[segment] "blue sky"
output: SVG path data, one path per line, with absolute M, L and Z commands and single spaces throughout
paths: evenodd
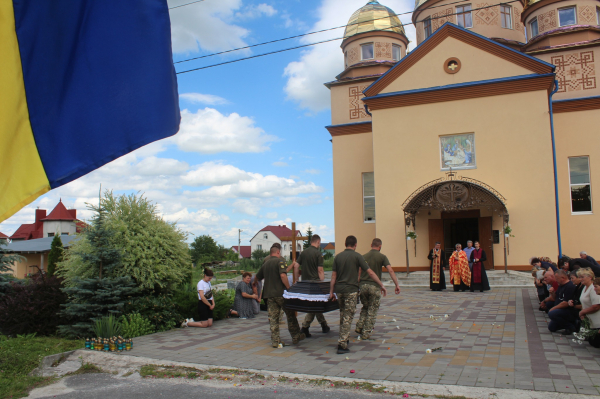
M 146 146 L 41 197 L 1 224 L 0 231 L 10 235 L 20 224 L 33 222 L 35 208 L 53 209 L 60 197 L 69 208 L 76 208 L 81 219 L 90 218 L 85 203 L 97 203 L 99 185 L 116 193 L 142 192 L 158 205 L 164 218 L 178 223 L 190 236 L 208 234 L 226 246 L 237 244 L 237 228 L 243 229 L 241 245 L 248 245 L 251 237 L 263 226 L 295 222 L 304 231 L 309 225 L 327 241 L 334 241 L 332 157 L 330 137 L 324 126 L 330 124 L 329 93 L 322 83 L 332 80 L 343 68 L 343 57 L 339 47 L 341 40 L 325 44 L 178 75 L 182 120 L 180 132 L 173 137 Z M 344 25 L 354 11 L 365 4 L 367 0 L 206 0 L 202 2 L 170 10 L 174 61 L 181 60 L 321 29 Z M 175 65 L 178 71 L 200 67 L 262 53 L 343 36 L 343 28 L 333 31 Z M 410 11 L 414 5 L 412 1 L 390 0 L 380 2 L 398 13 Z M 192 0 L 168 0 L 171 7 L 187 3 Z M 414 28 L 406 26 L 407 34 L 414 45 Z M 410 14 L 400 18 L 409 23 Z

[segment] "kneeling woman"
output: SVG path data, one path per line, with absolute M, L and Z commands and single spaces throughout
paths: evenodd
M 236 290 L 233 307 L 230 311 L 230 315 L 237 316 L 242 319 L 253 318 L 255 313 L 253 303 L 258 300 L 258 295 L 253 289 L 250 283 L 252 278 L 252 274 L 246 271 L 242 276 L 242 281 L 237 285 Z
M 213 323 L 213 310 L 215 306 L 215 303 L 212 291 L 211 281 L 214 275 L 212 270 L 205 268 L 204 273 L 204 278 L 198 282 L 197 288 L 199 300 L 198 305 L 199 321 L 190 321 L 184 322 L 186 327 L 197 327 L 204 328 L 211 327 Z

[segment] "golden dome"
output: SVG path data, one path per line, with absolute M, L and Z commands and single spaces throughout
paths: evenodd
M 374 0 L 369 2 L 351 15 L 345 30 L 344 39 L 357 34 L 374 31 L 386 31 L 399 33 L 406 35 L 403 26 L 396 14 L 389 8 L 381 5 L 378 1 Z
M 429 0 L 415 0 L 415 8 L 413 9 L 417 10 L 416 9 L 427 1 Z

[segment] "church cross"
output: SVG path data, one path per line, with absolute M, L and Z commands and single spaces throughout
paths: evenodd
M 458 65 L 454 62 L 453 62 L 447 67 L 453 71 L 457 68 L 458 68 Z
M 296 242 L 298 241 L 302 241 L 310 239 L 307 237 L 301 236 L 297 236 L 298 231 L 296 230 L 296 226 L 295 222 L 292 222 L 292 236 L 290 237 L 288 236 L 280 237 L 281 241 L 291 241 L 292 243 L 292 259 L 295 263 L 296 259 L 296 253 L 297 249 Z

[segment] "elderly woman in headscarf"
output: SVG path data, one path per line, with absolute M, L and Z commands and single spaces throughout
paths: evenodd
M 470 288 L 471 282 L 471 272 L 468 263 L 469 263 L 467 255 L 462 249 L 462 245 L 459 243 L 455 245 L 455 250 L 449 258 L 450 280 L 454 287 L 454 291 L 464 291 Z

